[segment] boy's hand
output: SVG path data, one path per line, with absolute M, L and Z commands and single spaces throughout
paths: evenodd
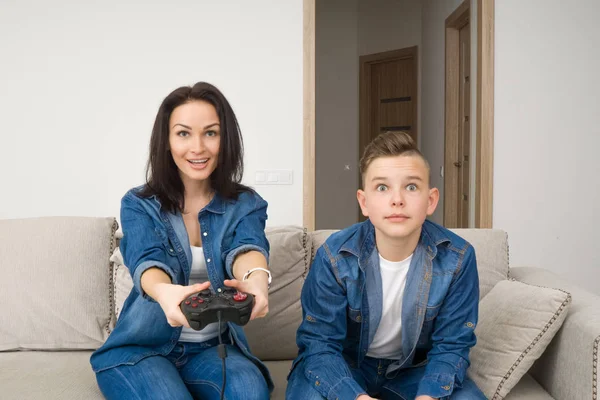
M 363 395 L 361 395 L 356 398 L 356 400 L 376 400 L 378 399 L 369 396 L 365 394 Z
M 420 395 L 422 396 L 418 396 L 415 400 L 436 400 L 436 399 L 430 396 L 424 395 Z

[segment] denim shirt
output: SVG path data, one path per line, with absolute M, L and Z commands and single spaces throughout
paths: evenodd
M 354 399 L 364 391 L 353 378 L 349 367 L 358 368 L 364 359 L 381 319 L 383 299 L 381 278 L 374 226 L 368 220 L 331 235 L 318 251 L 302 290 L 303 319 L 297 334 L 299 353 L 291 369 L 301 362 L 303 373 L 316 390 L 327 399 Z M 445 398 L 450 396 L 455 388 L 460 388 L 469 364 L 469 352 L 476 342 L 474 331 L 478 317 L 479 283 L 474 249 L 468 242 L 446 229 L 430 221 L 425 221 L 408 272 L 400 319 L 402 326 L 402 358 L 390 364 L 385 375 L 391 380 L 404 369 L 425 365 L 424 374 L 419 384 L 418 395 L 428 395 L 434 398 Z
M 134 288 L 124 303 L 122 311 L 114 329 L 103 346 L 92 354 L 91 363 L 94 371 L 98 372 L 121 365 L 132 365 L 147 357 L 155 355 L 168 355 L 178 341 L 182 327 L 170 327 L 161 306 L 144 292 L 141 286 L 141 276 L 149 268 L 158 267 L 168 274 L 173 284 L 185 285 L 189 283 L 192 260 L 189 239 L 181 213 L 172 213 L 162 209 L 157 197 L 142 198 L 136 194 L 141 187 L 130 190 L 121 200 L 121 222 L 123 233 L 120 248 L 124 262 L 133 278 Z M 198 214 L 208 275 L 213 291 L 222 291 L 224 279 L 233 279 L 233 262 L 236 256 L 247 251 L 259 251 L 269 260 L 269 244 L 264 233 L 267 216 L 267 202 L 254 192 L 247 191 L 240 194 L 237 200 L 225 199 L 216 194 L 208 205 Z M 242 352 L 260 368 L 271 390 L 273 386 L 268 370 L 260 360 L 251 354 L 243 328 L 228 321 L 230 339 Z

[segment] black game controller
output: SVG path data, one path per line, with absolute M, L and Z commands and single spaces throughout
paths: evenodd
M 218 322 L 220 311 L 221 321 L 229 321 L 241 326 L 247 324 L 250 318 L 254 302 L 254 296 L 251 294 L 240 292 L 233 288 L 223 287 L 220 292 L 214 293 L 207 289 L 189 297 L 180 303 L 181 309 L 192 329 L 197 330 L 201 330 L 211 323 Z

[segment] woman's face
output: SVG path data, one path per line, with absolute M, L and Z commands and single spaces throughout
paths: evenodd
M 220 124 L 216 110 L 212 104 L 204 101 L 191 101 L 175 108 L 171 114 L 169 122 L 169 144 L 173 159 L 179 170 L 180 175 L 184 185 L 206 180 L 208 179 L 217 166 L 220 143 Z

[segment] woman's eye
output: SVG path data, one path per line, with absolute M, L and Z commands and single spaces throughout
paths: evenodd
M 185 131 L 181 131 L 177 133 L 178 136 L 185 137 L 189 136 L 189 132 Z
M 207 136 L 212 137 L 217 136 L 217 132 L 215 131 L 210 130 L 212 131 L 207 131 L 206 134 Z
M 417 190 L 417 186 L 414 184 L 411 184 L 407 185 L 406 189 L 409 191 L 415 191 Z
M 379 192 L 387 190 L 387 186 L 382 184 L 381 184 L 376 187 L 376 191 L 381 191 Z

